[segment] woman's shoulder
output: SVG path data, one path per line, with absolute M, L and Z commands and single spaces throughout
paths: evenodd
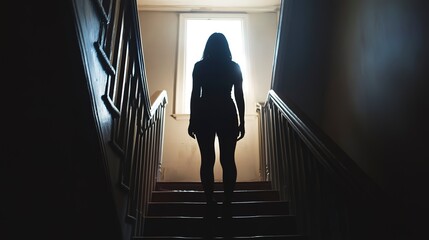
M 195 67 L 200 66 L 203 64 L 203 60 L 199 60 L 201 61 L 197 61 L 194 65 Z
M 194 65 L 194 72 L 198 72 L 202 71 L 203 68 L 204 70 L 203 64 L 204 66 L 204 62 L 201 60 L 199 61 L 197 61 Z
M 232 60 L 231 59 L 230 63 L 235 66 L 238 66 L 239 68 L 239 64 L 236 62 Z
M 230 62 L 230 66 L 234 67 L 236 69 L 240 69 L 240 65 L 236 62 L 231 60 Z
M 241 72 L 241 70 L 240 66 L 237 62 L 233 61 L 231 61 L 230 65 L 232 68 L 233 69 L 237 72 Z

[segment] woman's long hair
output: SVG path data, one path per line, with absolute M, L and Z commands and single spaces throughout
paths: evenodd
M 216 32 L 212 34 L 211 34 L 206 43 L 202 59 L 206 60 L 210 59 L 225 60 L 230 60 L 233 58 L 232 57 L 228 42 L 226 38 L 222 33 Z

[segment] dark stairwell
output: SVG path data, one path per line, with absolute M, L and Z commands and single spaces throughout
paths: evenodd
M 287 203 L 287 216 L 295 216 L 293 232 L 276 232 L 280 235 L 294 234 L 311 239 L 416 239 L 424 234 L 427 212 L 427 195 L 424 190 L 428 181 L 427 150 L 427 112 L 428 46 L 427 15 L 428 4 L 424 1 L 396 1 L 374 4 L 369 1 L 321 1 L 283 1 L 272 90 L 267 94 L 267 101 L 259 105 L 262 180 L 268 182 L 283 203 Z M 2 163 L 2 239 L 122 239 L 143 238 L 147 234 L 155 235 L 146 224 L 151 224 L 152 204 L 158 189 L 157 176 L 162 139 L 163 108 L 167 102 L 165 92 L 149 94 L 138 27 L 135 1 L 70 0 L 66 1 L 8 3 L 6 45 L 4 91 L 4 155 Z M 388 70 L 378 65 L 360 65 L 362 71 L 352 73 L 404 83 L 408 90 L 394 95 L 402 105 L 372 100 L 375 118 L 384 120 L 362 131 L 374 152 L 366 164 L 380 163 L 382 168 L 364 169 L 331 139 L 334 130 L 345 131 L 335 118 L 324 118 L 331 126 L 322 125 L 323 114 L 328 114 L 323 92 L 316 89 L 331 86 L 335 102 L 335 82 L 328 81 L 334 75 L 340 79 L 349 77 L 330 64 L 344 62 L 339 51 L 332 55 L 333 46 L 350 49 L 340 36 L 350 36 L 337 29 L 371 29 L 374 18 L 383 31 L 365 32 L 362 36 L 363 52 L 382 62 L 377 56 L 385 54 L 367 46 L 391 46 L 391 34 L 403 41 L 395 42 L 403 47 L 406 58 L 395 58 L 398 65 L 389 65 Z M 396 14 L 416 23 L 409 25 L 394 21 Z M 397 118 L 383 115 L 385 107 L 393 105 L 389 108 Z M 250 215 L 250 211 L 241 212 L 242 205 L 238 204 L 236 215 Z M 385 84 L 377 98 L 389 96 Z M 283 205 L 270 213 L 282 213 Z M 382 188 L 372 180 L 381 178 Z M 255 231 L 246 233 L 247 237 L 260 234 Z M 276 220 L 285 228 L 291 225 Z M 359 15 L 355 10 L 368 10 Z M 354 13 L 344 17 L 339 13 Z M 383 71 L 371 73 L 380 67 Z M 376 45 L 381 38 L 384 44 Z M 360 20 L 361 26 L 353 28 Z

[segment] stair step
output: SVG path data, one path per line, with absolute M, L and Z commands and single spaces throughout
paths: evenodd
M 251 236 L 235 237 L 231 239 L 246 239 L 253 240 L 251 239 L 260 240 L 307 240 L 307 238 L 301 235 L 268 235 L 264 236 Z M 138 236 L 140 237 L 135 237 L 132 239 L 139 240 L 190 240 L 202 240 L 206 238 L 201 237 L 184 237 L 164 236 Z M 211 239 L 224 239 L 226 238 L 220 237 L 215 237 Z
M 280 200 L 279 192 L 272 189 L 271 182 L 238 182 L 234 192 L 231 207 L 232 219 L 221 219 L 222 205 L 224 195 L 222 182 L 215 183 L 214 197 L 218 203 L 216 211 L 217 217 L 209 220 L 202 217 L 206 212 L 205 196 L 200 182 L 158 182 L 152 194 L 151 201 L 148 205 L 148 210 L 144 222 L 143 236 L 135 236 L 134 240 L 172 240 L 177 239 L 192 240 L 207 239 L 207 235 L 215 236 L 209 239 L 239 239 L 282 240 L 308 240 L 305 236 L 297 234 L 296 220 L 295 216 L 289 214 L 289 202 Z
M 244 202 L 234 202 L 231 204 L 232 216 L 245 216 L 268 215 L 287 215 L 289 212 L 289 207 L 288 202 L 284 201 L 248 201 Z M 201 217 L 205 210 L 206 205 L 205 202 L 150 202 L 148 208 L 148 216 L 178 216 Z M 218 205 L 218 212 L 222 208 L 221 204 Z M 219 212 L 217 216 L 220 216 Z
M 159 191 L 168 190 L 189 190 L 202 191 L 202 186 L 201 182 L 157 182 L 156 185 L 155 190 Z M 272 189 L 271 182 L 267 181 L 259 181 L 255 182 L 237 182 L 235 188 L 237 190 L 270 190 Z M 219 191 L 223 190 L 223 183 L 221 182 L 215 182 L 214 189 L 214 190 Z
M 216 218 L 213 225 L 214 227 L 214 236 L 222 236 L 226 235 L 233 236 L 252 236 L 275 235 L 287 235 L 296 234 L 296 220 L 294 215 L 279 215 L 277 216 L 246 216 L 232 217 L 232 219 L 224 220 L 221 218 Z M 208 225 L 206 220 L 201 217 L 152 217 L 150 216 L 145 219 L 144 230 L 144 236 L 172 236 L 195 237 L 205 236 L 212 225 Z
M 191 191 L 171 190 L 166 191 L 153 191 L 151 201 L 154 202 L 205 202 L 205 196 L 203 191 Z M 234 192 L 232 200 L 233 202 L 242 201 L 275 201 L 279 200 L 279 193 L 274 190 L 238 190 Z M 214 191 L 214 198 L 219 202 L 223 201 L 223 191 Z

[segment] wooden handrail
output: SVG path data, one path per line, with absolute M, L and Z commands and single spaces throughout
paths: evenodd
M 270 89 L 266 102 L 258 104 L 257 111 L 259 115 L 261 166 L 261 176 L 266 180 L 272 181 L 274 188 L 280 191 L 282 199 L 290 202 L 290 212 L 297 217 L 300 234 L 306 235 L 313 239 L 331 239 L 325 237 L 329 235 L 339 236 L 334 239 L 350 239 L 355 234 L 353 226 L 358 218 L 362 220 L 366 215 L 370 217 L 379 217 L 377 210 L 382 204 L 383 194 L 379 187 L 349 158 L 345 152 L 292 105 L 279 97 L 274 91 Z M 369 223 L 360 223 L 362 237 L 374 227 Z
M 167 104 L 168 100 L 167 93 L 165 90 L 159 90 L 161 91 L 156 91 L 150 98 L 151 105 L 150 110 L 150 116 L 154 116 L 158 108 L 162 105 L 163 105 Z

